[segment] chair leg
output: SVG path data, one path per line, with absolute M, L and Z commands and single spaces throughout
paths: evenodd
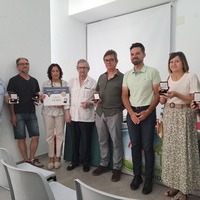
M 46 180 L 48 181 L 53 180 L 53 181 L 57 181 L 57 180 L 56 176 L 52 176 L 54 177 L 50 177 Z
M 54 181 L 57 181 L 57 179 L 55 175 L 53 178 Z

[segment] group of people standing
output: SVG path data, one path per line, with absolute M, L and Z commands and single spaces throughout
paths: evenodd
M 42 87 L 69 87 L 71 102 L 69 106 L 43 106 L 42 110 L 48 147 L 49 160 L 48 169 L 59 168 L 61 164 L 61 153 L 63 141 L 65 121 L 71 125 L 72 129 L 72 159 L 71 164 L 67 166 L 67 170 L 72 170 L 82 163 L 84 172 L 88 172 L 90 168 L 91 142 L 92 132 L 94 125 L 96 125 L 100 148 L 100 164 L 91 174 L 97 176 L 101 175 L 109 170 L 110 156 L 109 143 L 110 137 L 113 144 L 113 167 L 111 181 L 115 182 L 120 181 L 123 157 L 123 151 L 121 127 L 123 120 L 123 109 L 127 109 L 127 122 L 131 145 L 131 149 L 133 165 L 133 172 L 134 176 L 129 188 L 133 190 L 138 189 L 144 178 L 144 182 L 142 193 L 147 194 L 151 193 L 153 188 L 154 158 L 153 141 L 154 143 L 154 133 L 156 122 L 156 107 L 159 102 L 164 105 L 163 124 L 164 131 L 162 165 L 162 181 L 171 188 L 163 194 L 166 196 L 171 197 L 175 200 L 184 200 L 188 198 L 188 194 L 193 190 L 200 188 L 200 173 L 198 140 L 196 126 L 196 116 L 200 107 L 200 103 L 194 101 L 194 92 L 200 92 L 200 84 L 197 75 L 189 72 L 189 67 L 185 55 L 181 52 L 175 52 L 170 54 L 168 64 L 169 77 L 166 78 L 170 89 L 165 93 L 161 95 L 159 94 L 161 78 L 157 69 L 148 66 L 144 64 L 145 52 L 145 47 L 140 43 L 133 43 L 130 48 L 130 57 L 134 67 L 123 75 L 117 68 L 118 61 L 117 54 L 114 50 L 109 50 L 104 53 L 103 60 L 107 71 L 101 75 L 97 82 L 88 75 L 90 68 L 89 63 L 83 59 L 79 60 L 76 67 L 78 72 L 78 77 L 71 79 L 68 83 L 62 79 L 63 74 L 62 70 L 58 64 L 51 64 L 48 69 L 47 73 L 49 80 L 45 81 Z M 25 58 L 19 58 L 16 62 L 19 74 L 9 80 L 7 89 L 8 94 L 15 93 L 19 96 L 19 104 L 9 104 L 9 108 L 11 116 L 11 122 L 13 126 L 15 139 L 18 139 L 18 146 L 25 162 L 29 162 L 40 167 L 43 165 L 35 157 L 39 139 L 39 131 L 33 98 L 35 95 L 39 95 L 39 100 L 44 100 L 44 96 L 40 91 L 38 81 L 28 74 L 29 68 L 29 61 Z M 30 150 L 30 156 L 27 155 L 25 124 L 31 137 Z M 5 86 L 0 79 L 0 95 L 6 94 Z M 142 150 L 144 151 L 145 163 L 144 174 L 142 174 Z M 96 93 L 99 98 L 94 98 Z

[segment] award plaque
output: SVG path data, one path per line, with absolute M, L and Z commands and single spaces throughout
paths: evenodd
M 94 96 L 94 100 L 99 100 L 100 98 L 99 94 L 97 93 L 95 93 Z
M 169 91 L 168 81 L 162 81 L 159 83 L 160 87 L 159 94 L 161 95 L 165 95 L 163 94 L 167 93 L 168 89 Z
M 19 104 L 19 96 L 18 98 L 17 94 L 11 93 L 10 95 L 10 99 L 8 101 L 9 104 Z
M 99 93 L 95 92 L 93 96 L 92 102 L 93 101 L 95 103 L 96 103 L 100 100 L 100 96 Z
M 194 95 L 194 101 L 196 102 L 200 102 L 200 92 L 195 92 Z

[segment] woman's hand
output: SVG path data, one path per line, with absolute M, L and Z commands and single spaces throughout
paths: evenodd
M 42 94 L 39 96 L 39 100 L 42 101 L 46 98 L 46 94 Z
M 172 99 L 170 98 L 177 97 L 177 92 L 173 91 L 169 91 L 166 93 L 166 97 Z
M 161 104 L 165 104 L 168 98 L 166 95 L 167 94 L 163 94 L 159 96 L 160 98 L 159 97 L 159 101 Z
M 198 110 L 199 108 L 200 110 L 200 102 L 197 102 L 193 100 L 190 105 L 191 109 L 194 111 Z

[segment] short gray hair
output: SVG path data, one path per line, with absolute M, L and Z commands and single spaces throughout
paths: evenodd
M 16 65 L 18 65 L 19 61 L 22 60 L 27 60 L 25 61 L 29 62 L 27 58 L 21 57 L 20 57 L 16 59 Z
M 90 69 L 89 63 L 84 59 L 80 59 L 79 61 L 78 59 L 77 66 L 78 69 L 78 65 L 81 63 L 86 63 L 86 66 Z

